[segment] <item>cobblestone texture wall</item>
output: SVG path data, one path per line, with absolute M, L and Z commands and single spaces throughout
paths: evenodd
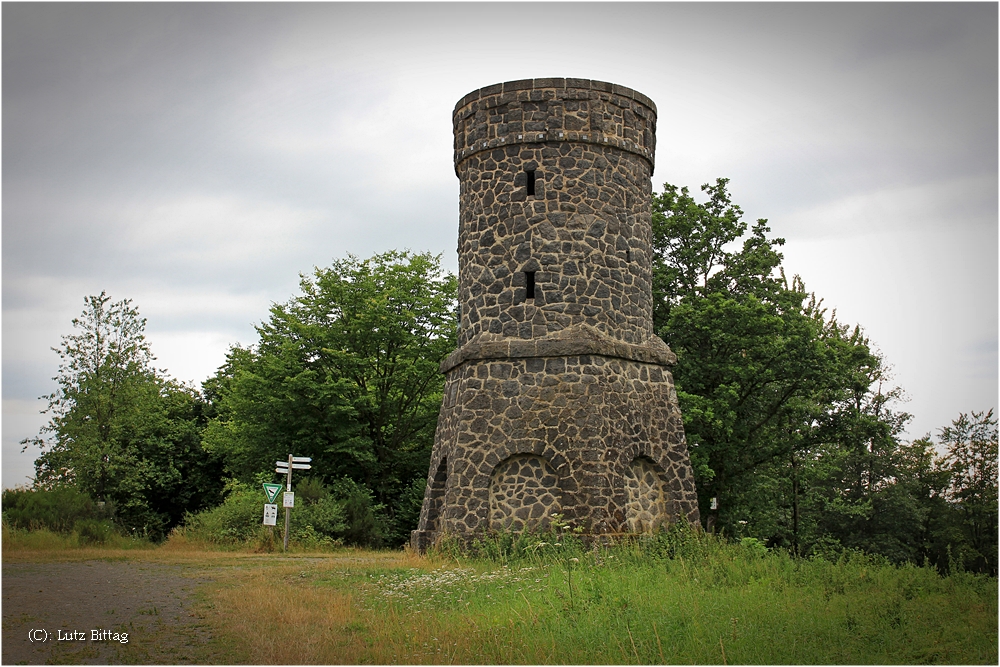
M 460 332 L 458 349 L 441 364 L 447 381 L 420 524 L 412 544 L 421 549 L 443 532 L 465 536 L 490 529 L 544 528 L 552 511 L 591 534 L 642 532 L 679 519 L 699 520 L 694 488 L 673 381 L 667 368 L 676 358 L 652 330 L 650 180 L 654 164 L 656 110 L 652 102 L 638 92 L 609 83 L 576 79 L 536 79 L 492 85 L 469 94 L 454 109 L 455 165 L 460 182 L 459 267 Z
M 607 83 L 575 81 L 578 88 L 550 86 L 564 80 L 535 80 L 537 87 L 521 88 L 523 81 L 487 88 L 464 98 L 454 112 L 456 172 L 460 178 L 459 300 L 463 307 L 459 346 L 479 336 L 531 339 L 581 321 L 614 338 L 633 343 L 643 343 L 651 336 L 650 197 L 656 108 L 642 95 Z M 526 271 L 535 272 L 535 298 L 526 299 Z M 528 172 L 534 173 L 534 195 L 527 193 Z

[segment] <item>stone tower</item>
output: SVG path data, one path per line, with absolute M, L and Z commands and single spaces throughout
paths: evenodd
M 652 331 L 650 178 L 654 167 L 656 108 L 646 96 L 627 88 L 599 81 L 555 78 L 504 82 L 472 92 L 459 101 L 453 113 L 455 170 L 460 182 L 459 273 L 460 332 L 458 348 L 441 363 L 446 383 L 419 525 L 410 542 L 421 551 L 441 535 L 469 536 L 495 529 L 545 528 L 553 512 L 590 535 L 644 532 L 676 520 L 698 521 L 698 507 L 676 394 L 668 367 L 676 357 Z

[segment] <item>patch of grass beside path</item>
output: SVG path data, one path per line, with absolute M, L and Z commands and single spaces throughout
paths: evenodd
M 217 664 L 914 664 L 997 664 L 997 579 L 961 573 L 942 578 L 930 568 L 893 566 L 865 555 L 848 555 L 835 562 L 795 559 L 751 545 L 727 544 L 710 536 L 692 537 L 683 548 L 657 548 L 635 544 L 588 551 L 568 543 L 523 550 L 517 558 L 422 557 L 407 553 L 342 550 L 332 553 L 266 554 L 213 550 L 178 543 L 142 550 L 71 550 L 77 557 L 120 558 L 189 565 L 212 580 L 201 588 L 198 612 L 214 636 L 205 660 Z
M 210 593 L 210 622 L 229 640 L 233 660 L 267 664 L 680 664 L 997 664 L 997 580 L 964 574 L 941 578 L 933 569 L 893 566 L 859 555 L 836 562 L 806 561 L 717 542 L 697 553 L 669 558 L 635 557 L 628 549 L 528 558 L 502 564 L 481 560 L 432 560 L 401 554 L 353 554 L 350 561 L 334 558 L 272 565 L 233 574 Z

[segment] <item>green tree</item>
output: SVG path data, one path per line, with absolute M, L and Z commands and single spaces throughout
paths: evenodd
M 829 406 L 821 436 L 836 458 L 837 467 L 817 493 L 821 499 L 815 508 L 823 534 L 845 547 L 881 554 L 896 562 L 915 561 L 920 551 L 920 534 L 925 518 L 925 510 L 922 500 L 926 493 L 920 482 L 927 460 L 926 453 L 916 446 L 908 447 L 900 439 L 909 415 L 892 409 L 893 404 L 901 400 L 903 392 L 891 386 L 889 372 L 878 355 L 871 355 L 865 363 L 859 363 L 847 355 L 848 382 L 840 391 L 840 397 Z M 851 338 L 857 340 L 861 330 L 856 329 Z M 867 349 L 868 341 L 863 338 L 858 341 Z
M 951 474 L 948 496 L 961 513 L 962 526 L 971 549 L 968 568 L 997 575 L 998 491 L 998 423 L 991 410 L 985 413 L 981 412 L 962 413 L 949 427 L 941 428 L 940 439 L 947 450 L 941 466 Z
M 98 296 L 87 296 L 82 316 L 71 321 L 78 333 L 63 336 L 60 348 L 52 348 L 60 357 L 59 373 L 53 378 L 58 384 L 57 391 L 45 397 L 52 420 L 41 432 L 54 434 L 56 440 L 36 463 L 36 483 L 43 486 L 75 481 L 85 487 L 100 501 L 107 500 L 108 489 L 120 475 L 135 462 L 119 457 L 117 438 L 125 422 L 135 417 L 136 409 L 155 376 L 151 365 L 153 357 L 143 334 L 146 322 L 128 300 L 115 303 L 103 292 Z M 44 442 L 34 438 L 31 443 L 45 446 Z
M 252 348 L 233 348 L 219 372 L 203 386 L 217 413 L 205 433 L 205 446 L 224 457 L 229 473 L 246 481 L 291 453 L 313 457 L 313 471 L 329 482 L 348 477 L 373 492 L 373 505 L 385 513 L 387 540 L 401 543 L 410 529 L 409 488 L 425 477 L 444 385 L 438 363 L 456 347 L 456 278 L 442 271 L 438 256 L 393 251 L 364 260 L 351 256 L 301 278 L 301 294 L 284 304 L 273 305 L 269 320 L 256 327 L 261 340 Z
M 179 522 L 184 513 L 218 501 L 221 490 L 218 467 L 200 446 L 203 401 L 195 390 L 164 376 L 151 366 L 154 359 L 144 335 L 146 321 L 128 299 L 114 303 L 104 292 L 86 298 L 83 314 L 71 322 L 76 332 L 63 337 L 58 352 L 61 362 L 55 379 L 59 388 L 46 397 L 51 418 L 38 437 L 27 439 L 21 444 L 40 446 L 42 453 L 35 462 L 35 486 L 45 489 L 69 485 L 115 507 L 117 520 L 124 528 L 158 538 Z
M 732 202 L 726 190 L 727 179 L 718 179 L 715 184 L 702 186 L 710 198 L 705 204 L 697 204 L 686 189 L 667 184 L 653 201 L 654 289 L 654 318 L 659 325 L 658 333 L 679 356 L 674 371 L 703 513 L 709 523 L 733 530 L 744 513 L 735 500 L 756 470 L 779 458 L 787 458 L 804 443 L 800 428 L 812 420 L 814 396 L 831 364 L 830 352 L 821 342 L 823 320 L 804 306 L 808 295 L 798 278 L 789 283 L 780 269 L 782 239 L 768 239 L 766 220 L 758 220 L 740 248 L 730 250 L 748 231 L 740 208 Z M 718 498 L 719 512 L 711 511 L 709 498 Z
M 682 302 L 715 293 L 735 296 L 764 293 L 776 297 L 781 290 L 783 279 L 774 274 L 780 267 L 782 256 L 776 249 L 786 242 L 781 238 L 767 238 L 767 220 L 759 218 L 739 250 L 726 250 L 746 234 L 748 225 L 742 218 L 742 209 L 732 202 L 727 189 L 729 179 L 719 178 L 714 184 L 704 184 L 701 189 L 708 194 L 709 200 L 703 204 L 697 203 L 686 188 L 664 183 L 664 191 L 652 199 L 654 327 L 658 332 L 669 325 L 672 309 Z
M 952 475 L 937 452 L 937 448 L 929 435 L 902 446 L 908 463 L 899 479 L 909 485 L 915 498 L 919 499 L 924 521 L 915 536 L 920 546 L 914 561 L 934 565 L 943 573 L 949 573 L 957 555 L 961 559 L 967 551 L 960 512 L 949 499 L 948 491 L 951 485 Z
M 901 392 L 886 386 L 889 370 L 859 329 L 840 324 L 805 287 L 798 275 L 789 281 L 782 270 L 781 238 L 770 238 L 766 219 L 760 219 L 750 228 L 727 192 L 727 179 L 702 186 L 709 200 L 697 203 L 687 189 L 668 184 L 653 201 L 654 319 L 659 334 L 679 356 L 674 371 L 703 516 L 708 526 L 738 534 L 759 536 L 804 555 L 817 546 L 868 535 L 865 545 L 887 550 L 895 543 L 883 541 L 891 517 L 900 518 L 899 487 L 886 487 L 896 476 L 898 436 L 909 415 L 891 410 Z M 717 499 L 717 511 L 708 501 Z

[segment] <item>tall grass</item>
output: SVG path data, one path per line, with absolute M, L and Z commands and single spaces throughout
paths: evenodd
M 399 557 L 399 561 L 361 561 L 348 568 L 336 560 L 258 573 L 219 589 L 214 598 L 221 633 L 252 644 L 233 645 L 240 660 L 269 663 L 592 664 L 734 664 L 997 663 L 997 580 L 963 573 L 943 578 L 932 568 L 898 567 L 862 554 L 846 554 L 836 561 L 796 560 L 749 543 L 731 545 L 710 536 L 668 535 L 606 547 L 585 548 L 574 538 L 515 545 L 504 538 L 478 545 L 478 556 Z M 250 629 L 267 621 L 276 633 L 258 642 Z
M 916 663 L 997 664 L 997 578 L 958 572 L 942 578 L 932 567 L 895 566 L 881 559 L 847 551 L 834 559 L 798 560 L 748 539 L 734 545 L 712 536 L 682 530 L 608 545 L 586 545 L 574 534 L 556 530 L 543 536 L 498 535 L 469 545 L 447 543 L 426 558 L 407 552 L 376 552 L 352 549 L 291 555 L 212 550 L 179 536 L 146 551 L 102 550 L 103 556 L 201 565 L 214 581 L 203 590 L 204 614 L 216 637 L 206 659 L 218 663 L 285 664 L 910 664 Z M 21 534 L 4 526 L 4 557 L 43 553 L 22 551 L 30 540 L 88 559 L 95 548 L 66 548 L 65 538 L 49 533 Z

